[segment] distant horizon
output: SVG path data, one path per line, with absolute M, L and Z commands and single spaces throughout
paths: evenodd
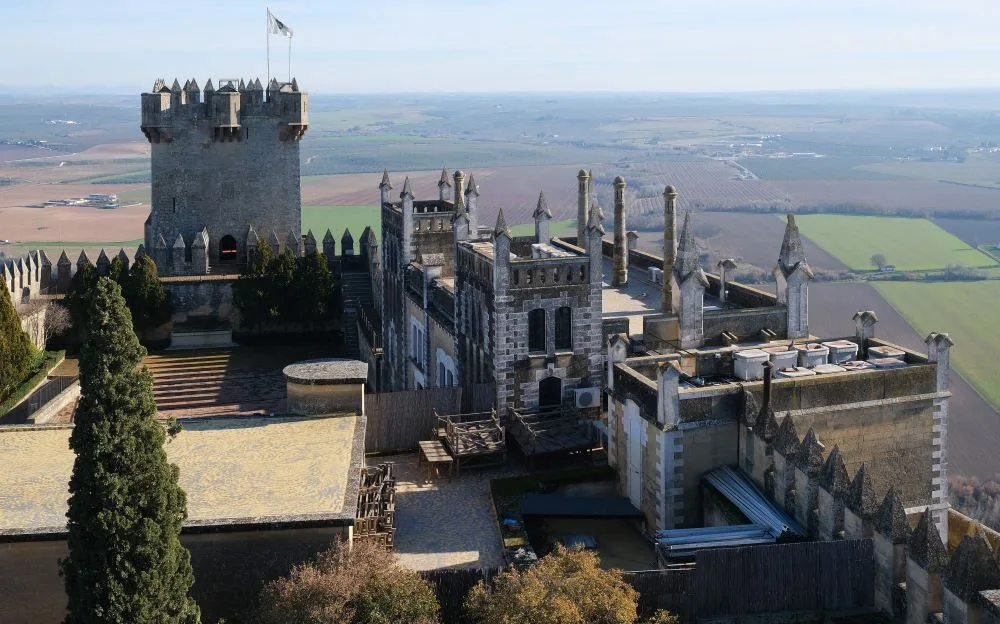
M 613 5 L 597 0 L 509 0 L 502 5 L 481 0 L 427 0 L 421 3 L 387 0 L 330 5 L 277 0 L 269 8 L 295 33 L 291 41 L 279 35 L 267 36 L 265 3 L 225 0 L 209 3 L 175 0 L 166 11 L 156 4 L 80 3 L 70 0 L 37 0 L 5 7 L 8 24 L 16 24 L 0 43 L 2 80 L 25 92 L 45 87 L 132 92 L 164 73 L 201 76 L 268 75 L 268 45 L 271 75 L 288 78 L 288 62 L 303 88 L 316 94 L 614 92 L 727 93 L 830 90 L 1000 88 L 1000 42 L 995 35 L 995 6 L 976 0 L 934 2 L 845 0 L 834 4 L 804 4 L 799 0 L 703 0 L 698 3 L 650 3 L 644 0 L 620 0 Z
M 645 96 L 718 97 L 756 95 L 865 95 L 900 94 L 922 95 L 965 94 L 979 95 L 1000 94 L 1000 84 L 984 86 L 914 87 L 824 88 L 741 90 L 720 91 L 600 90 L 537 90 L 453 91 L 317 91 L 300 82 L 299 88 L 313 96 L 332 97 L 339 96 L 362 97 L 427 97 L 500 96 L 536 95 L 541 96 Z M 103 93 L 53 85 L 39 85 L 17 91 L 17 87 L 0 83 L 0 98 L 40 95 L 73 95 L 85 97 L 130 97 L 143 92 L 149 92 L 155 79 L 145 87 L 139 87 L 132 91 L 118 90 Z M 201 90 L 205 84 L 196 76 Z M 169 85 L 174 80 L 164 78 Z

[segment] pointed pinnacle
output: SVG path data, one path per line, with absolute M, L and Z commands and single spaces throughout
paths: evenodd
M 547 205 L 544 194 L 544 191 L 540 191 L 536 208 L 533 214 L 533 216 L 536 220 L 541 218 L 552 219 L 552 214 Z

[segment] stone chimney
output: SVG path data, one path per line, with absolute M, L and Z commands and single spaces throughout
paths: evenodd
M 874 311 L 869 310 L 867 311 L 858 311 L 853 317 L 856 327 L 856 336 L 859 341 L 861 347 L 864 348 L 864 340 L 874 338 L 875 334 L 875 327 L 879 320 Z
M 582 169 L 578 173 L 577 177 L 578 181 L 578 203 L 577 226 L 577 236 L 576 245 L 581 248 L 585 248 L 586 230 L 590 215 L 590 209 L 589 200 L 591 176 L 586 170 Z
M 460 170 L 456 170 L 453 175 L 454 181 L 453 187 L 454 195 L 453 203 L 456 210 L 461 206 L 464 206 L 465 194 L 465 174 Z
M 614 179 L 614 200 L 613 267 L 612 286 L 626 286 L 628 277 L 628 254 L 626 237 L 625 208 L 625 197 L 626 181 L 621 175 Z
M 668 314 L 675 312 L 673 286 L 670 278 L 677 255 L 676 216 L 676 205 L 677 193 L 673 185 L 667 185 L 664 191 L 664 240 L 661 311 Z
M 717 266 L 719 270 L 720 280 L 719 299 L 722 303 L 726 302 L 728 297 L 727 292 L 729 272 L 736 269 L 737 267 L 735 260 L 726 258 L 718 262 Z

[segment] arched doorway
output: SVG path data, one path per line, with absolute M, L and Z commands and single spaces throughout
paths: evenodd
M 562 380 L 558 377 L 553 376 L 542 380 L 539 384 L 539 408 L 542 409 L 558 407 L 562 404 Z
M 234 237 L 230 235 L 226 235 L 220 240 L 218 245 L 219 259 L 219 264 L 233 264 L 238 262 L 238 250 L 237 243 Z

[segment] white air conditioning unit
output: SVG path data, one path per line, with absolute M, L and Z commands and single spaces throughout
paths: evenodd
M 600 389 L 595 387 L 591 388 L 576 389 L 575 394 L 577 408 L 591 408 L 600 406 Z

